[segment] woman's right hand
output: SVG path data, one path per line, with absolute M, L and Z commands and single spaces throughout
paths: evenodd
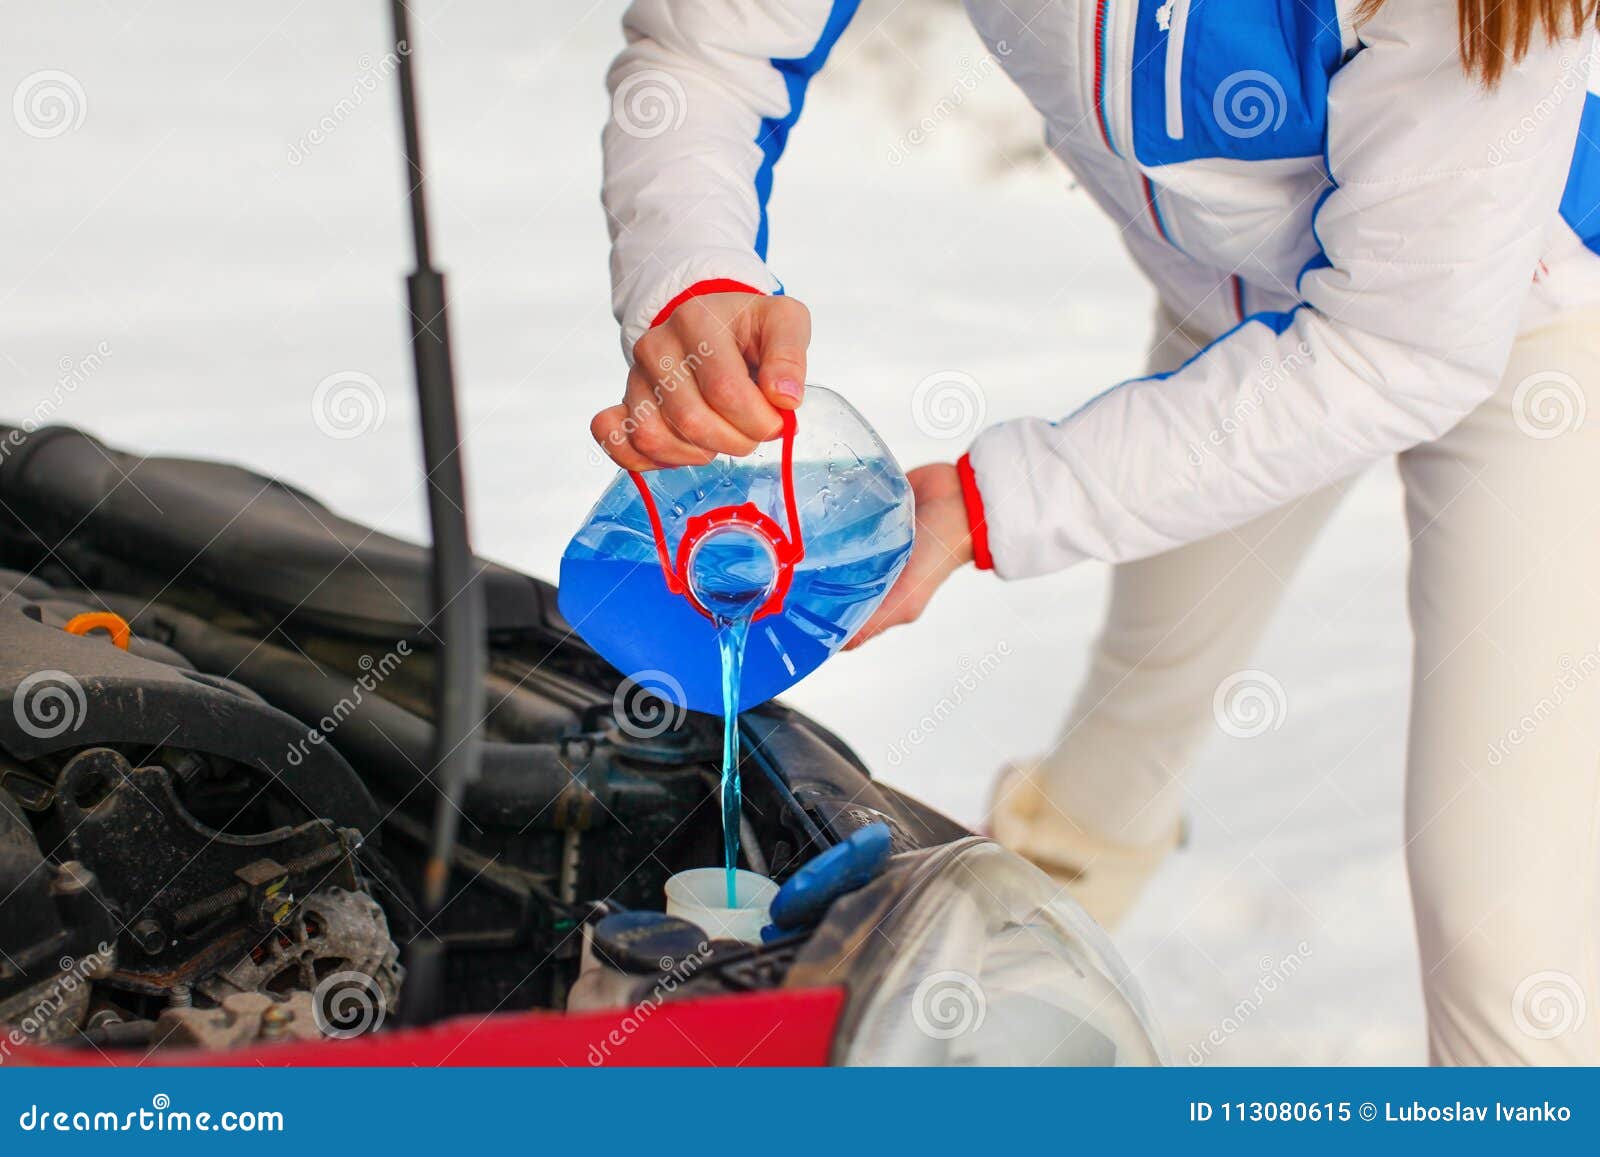
M 593 437 L 620 468 L 643 471 L 664 467 L 707 464 L 719 453 L 742 457 L 782 432 L 781 410 L 795 410 L 803 398 L 811 320 L 806 306 L 791 298 L 734 292 L 710 294 L 685 300 L 666 321 L 646 332 L 636 343 L 623 401 L 599 412 L 590 424 Z

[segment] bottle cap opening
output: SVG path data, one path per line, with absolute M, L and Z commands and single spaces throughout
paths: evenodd
M 684 578 L 690 592 L 702 607 L 714 617 L 728 620 L 752 617 L 773 592 L 779 577 L 779 564 L 773 544 L 765 537 L 737 523 L 712 528 L 694 544 L 688 556 Z

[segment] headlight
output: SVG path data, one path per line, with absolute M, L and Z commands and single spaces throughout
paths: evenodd
M 851 1065 L 1150 1065 L 1165 1060 L 1159 1037 L 1131 976 L 1104 933 L 1045 873 L 991 841 L 974 838 L 932 851 L 910 868 L 881 881 L 880 907 L 868 938 L 857 932 L 848 981 L 852 996 L 841 1025 L 840 1061 Z M 856 916 L 873 918 L 858 904 Z

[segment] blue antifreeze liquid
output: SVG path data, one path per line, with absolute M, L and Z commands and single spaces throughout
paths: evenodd
M 717 634 L 722 667 L 724 691 L 724 722 L 723 761 L 720 780 L 726 879 L 726 907 L 737 908 L 736 872 L 740 838 L 741 790 L 739 760 L 738 705 L 743 654 L 750 622 L 746 617 L 723 624 Z
M 849 403 L 825 387 L 811 386 L 785 435 L 742 459 L 614 477 L 567 548 L 561 567 L 559 606 L 568 624 L 621 673 L 679 707 L 722 716 L 724 729 L 721 793 L 730 907 L 733 903 L 740 816 L 738 715 L 791 688 L 840 648 L 871 616 L 903 568 L 911 550 L 914 524 L 910 486 L 887 448 Z M 760 614 L 785 573 L 789 582 L 779 608 Z M 689 559 L 680 557 L 685 539 L 696 542 Z M 659 515 L 659 543 L 650 511 Z
M 707 536 L 694 551 L 689 563 L 688 585 L 713 618 L 720 664 L 724 729 L 720 788 L 726 876 L 726 907 L 737 908 L 736 875 L 740 835 L 741 798 L 738 721 L 743 659 L 752 618 L 776 581 L 776 562 L 767 543 L 750 534 L 732 529 Z

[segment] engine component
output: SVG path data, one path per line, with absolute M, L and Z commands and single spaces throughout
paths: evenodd
M 8 792 L 0 790 L 0 1023 L 23 1024 L 28 1035 L 51 1039 L 81 1021 L 89 975 L 100 975 L 115 961 L 113 921 L 94 874 L 80 862 L 46 863 L 22 811 Z
M 587 924 L 579 976 L 569 994 L 566 1007 L 570 1012 L 622 1006 L 634 1000 L 636 993 L 655 984 L 668 995 L 710 959 L 711 948 L 702 929 L 676 916 L 644 911 L 620 911 Z
M 56 791 L 56 821 L 62 836 L 53 853 L 79 860 L 104 879 L 111 902 L 122 912 L 121 952 L 113 983 L 140 992 L 159 993 L 196 980 L 238 957 L 292 919 L 298 897 L 331 885 L 353 890 L 357 884 L 352 854 L 361 842 L 360 834 L 320 819 L 258 835 L 237 835 L 213 829 L 198 821 L 177 797 L 169 770 L 156 764 L 133 768 L 122 754 L 109 748 L 91 748 L 73 757 L 62 769 Z
M 404 973 L 382 909 L 370 896 L 333 885 L 302 900 L 293 916 L 233 965 L 199 981 L 193 988 L 226 1008 L 230 999 L 241 993 L 263 993 L 271 995 L 316 990 L 323 978 L 335 973 L 355 973 L 370 979 L 377 1000 L 386 1008 L 394 1008 Z
M 46 867 L 42 863 L 14 885 L 0 903 L 0 935 L 16 949 L 16 956 L 0 948 L 0 1025 L 13 1025 L 24 1037 L 41 1042 L 70 1039 L 87 1017 L 93 983 L 109 975 L 116 964 L 115 934 L 109 909 L 95 893 L 96 879 L 82 864 L 70 862 Z M 0 847 L 13 852 L 12 865 L 26 857 L 25 832 L 12 827 L 0 835 Z M 39 893 L 29 887 L 35 878 L 54 905 L 49 910 L 30 903 Z M 0 829 L 5 829 L 8 804 L 4 793 L 0 791 Z M 0 869 L 0 887 L 6 886 L 6 872 Z M 52 954 L 65 948 L 70 950 L 57 957 Z
M 149 1046 L 157 1050 L 192 1048 L 212 1050 L 228 1050 L 259 1042 L 318 1039 L 324 1034 L 318 1020 L 315 995 L 298 990 L 285 998 L 276 999 L 266 994 L 254 992 L 230 994 L 216 1008 L 174 1007 L 164 1011 L 151 1029 L 146 1031 Z
M 87 539 L 111 548 L 111 554 L 136 563 L 160 589 L 183 577 L 229 593 L 242 603 L 335 626 L 337 630 L 386 637 L 426 635 L 429 615 L 428 550 L 338 516 L 313 497 L 282 482 L 233 465 L 189 459 L 146 457 L 109 447 L 84 432 L 63 425 L 27 431 L 0 424 L 8 452 L 0 460 L 0 488 L 9 509 L 27 520 L 21 551 L 46 540 L 71 553 L 69 538 Z M 553 601 L 543 584 L 499 566 L 484 563 L 479 580 L 485 592 L 490 630 L 524 630 L 548 622 Z M 73 564 L 73 571 L 86 575 L 95 569 Z
M 326 744 L 305 744 L 306 728 L 246 687 L 224 677 L 197 672 L 187 660 L 166 647 L 152 657 L 142 639 L 125 652 L 103 637 L 70 635 L 63 627 L 79 612 L 107 609 L 98 603 L 47 597 L 37 583 L 12 572 L 0 572 L 0 698 L 13 709 L 0 712 L 0 749 L 23 764 L 99 744 L 133 744 L 144 748 L 173 747 L 219 757 L 255 769 L 301 800 L 317 800 L 317 814 L 367 833 L 376 828 L 379 814 L 370 793 L 340 755 Z

